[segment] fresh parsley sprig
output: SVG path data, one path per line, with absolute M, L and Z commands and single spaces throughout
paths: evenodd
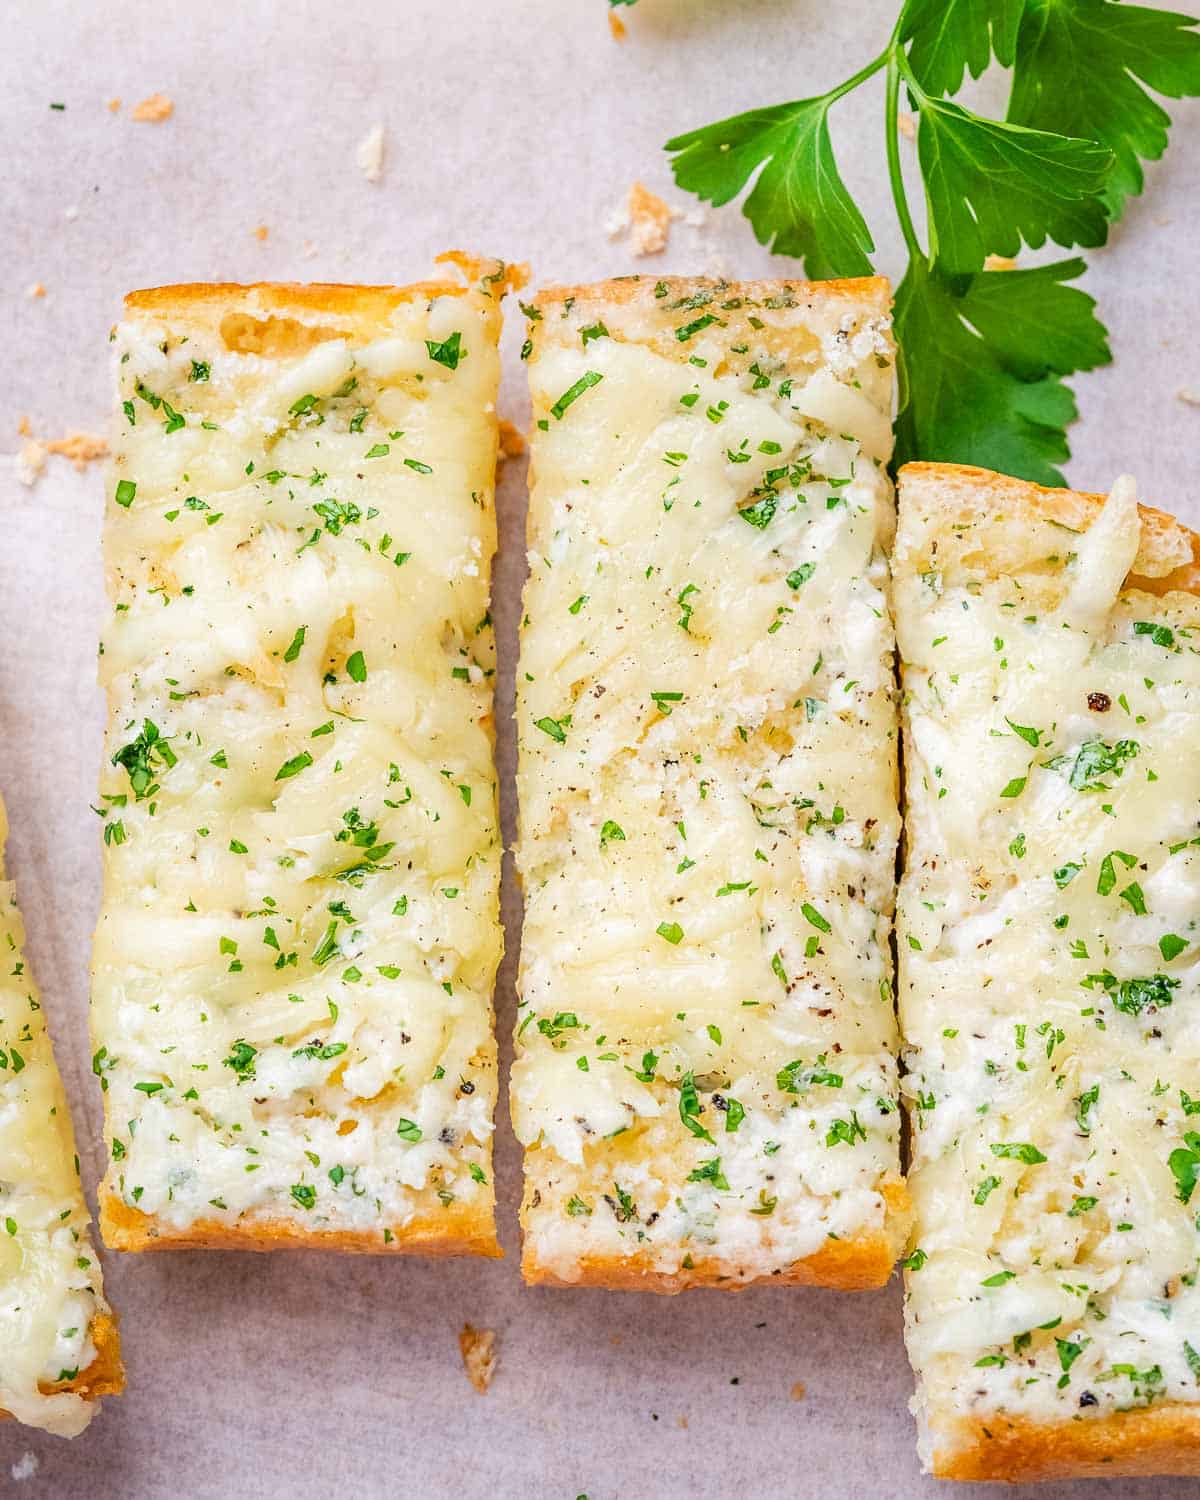
M 1063 483 L 1057 465 L 1070 456 L 1065 431 L 1077 412 L 1066 378 L 1112 359 L 1092 298 L 1070 285 L 1086 268 L 1080 257 L 1022 270 L 988 269 L 988 256 L 1014 257 L 1023 246 L 1096 247 L 1143 182 L 1142 163 L 1163 155 L 1170 118 L 1149 91 L 1172 98 L 1200 93 L 1200 38 L 1195 17 L 1107 0 L 905 0 L 887 45 L 855 74 L 820 96 L 751 111 L 675 137 L 667 143 L 677 184 L 715 205 L 727 204 L 754 182 L 741 207 L 761 244 L 802 260 L 811 278 L 870 275 L 875 247 L 869 227 L 838 171 L 829 125 L 832 106 L 880 72 L 886 73 L 886 149 L 892 199 L 910 259 L 896 294 L 895 324 L 906 376 L 897 426 L 897 462 L 915 458 L 976 463 L 1044 483 Z M 1006 119 L 990 120 L 952 101 L 968 75 L 977 79 L 994 61 L 1012 73 Z M 917 161 L 924 189 L 926 230 L 923 244 L 909 204 L 900 147 L 901 91 L 916 116 Z

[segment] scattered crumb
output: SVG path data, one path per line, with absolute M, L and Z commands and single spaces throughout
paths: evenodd
M 380 123 L 376 123 L 359 143 L 356 150 L 356 163 L 366 180 L 371 183 L 379 182 L 383 173 L 386 145 L 385 127 Z
M 806 1392 L 805 1382 L 797 1381 L 792 1386 L 790 1392 L 790 1396 L 793 1401 L 801 1401 L 805 1398 Z
M 97 435 L 77 431 L 61 439 L 44 442 L 42 445 L 47 453 L 62 456 L 70 460 L 78 472 L 82 471 L 88 464 L 106 457 L 110 451 L 107 439 Z
M 1169 227 L 1172 221 L 1170 217 L 1166 215 L 1157 215 L 1152 218 L 1152 223 L 1157 227 Z
M 174 107 L 173 100 L 163 92 L 156 92 L 141 101 L 132 108 L 130 118 L 136 122 L 158 123 L 169 119 L 173 113 Z
M 1017 262 L 1016 258 L 990 254 L 985 257 L 984 269 L 995 271 L 1009 271 L 1017 268 Z
M 269 227 L 264 224 L 260 224 L 254 230 L 254 235 L 257 240 L 264 243 L 269 237 Z
M 1183 387 L 1177 393 L 1177 398 L 1184 403 L 1190 406 L 1200 407 L 1200 390 L 1190 387 Z
M 619 1347 L 622 1342 L 622 1335 L 616 1333 L 610 1334 L 610 1342 L 615 1347 Z
M 114 114 L 119 113 L 122 103 L 121 97 L 114 97 L 107 101 L 107 108 L 109 112 Z
M 484 1395 L 490 1386 L 496 1367 L 496 1332 L 489 1329 L 476 1329 L 471 1323 L 465 1323 L 459 1334 L 459 1343 L 462 1360 L 467 1376 L 475 1390 Z
M 319 254 L 318 249 L 314 242 L 310 240 L 305 240 L 302 244 L 302 254 L 305 259 L 313 259 Z
M 687 1415 L 681 1415 L 677 1420 L 677 1424 L 680 1429 L 687 1430 L 689 1427 L 689 1421 Z
M 623 20 L 611 9 L 608 13 L 609 29 L 614 40 L 623 41 L 627 35 L 627 29 Z
M 67 221 L 72 222 L 78 219 L 79 215 L 79 208 L 75 205 L 70 205 L 64 211 L 64 216 Z
M 509 421 L 503 419 L 499 420 L 499 461 L 520 456 L 526 450 L 526 441 L 520 431 Z
M 28 296 L 32 299 L 43 299 L 46 295 L 46 288 L 41 282 L 35 282 L 28 288 Z
M 30 441 L 24 444 L 18 456 L 16 472 L 18 480 L 27 487 L 32 487 L 37 481 L 44 469 L 47 455 L 44 447 L 35 441 Z
M 32 1478 L 37 1472 L 39 1467 L 39 1460 L 36 1454 L 31 1451 L 27 1451 L 12 1465 L 11 1472 L 13 1480 L 20 1481 Z
M 706 210 L 702 207 L 698 207 L 685 212 L 682 216 L 682 222 L 690 228 L 701 229 L 707 227 L 708 217 Z
M 78 472 L 82 471 L 87 465 L 108 455 L 109 445 L 105 438 L 92 434 L 81 432 L 72 433 L 61 439 L 47 440 L 34 440 L 28 417 L 22 417 L 18 426 L 19 435 L 27 439 L 17 457 L 16 470 L 19 481 L 27 486 L 34 486 L 44 470 L 49 455 L 61 456 L 71 461 Z
M 916 124 L 914 116 L 910 113 L 905 111 L 897 111 L 897 127 L 901 136 L 910 141 L 916 140 Z
M 628 232 L 631 249 L 636 256 L 646 256 L 663 252 L 667 245 L 671 220 L 680 217 L 679 211 L 636 181 L 630 189 L 624 202 L 607 221 L 606 228 L 610 238 L 615 239 Z

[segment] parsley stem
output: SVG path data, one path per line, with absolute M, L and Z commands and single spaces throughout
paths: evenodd
M 909 209 L 902 173 L 899 143 L 898 119 L 901 49 L 895 34 L 886 52 L 887 64 L 886 118 L 885 127 L 888 170 L 894 204 L 898 220 L 911 257 L 924 258 Z
M 891 47 L 890 45 L 877 56 L 856 73 L 831 90 L 824 96 L 831 104 L 857 88 L 885 66 L 891 59 Z

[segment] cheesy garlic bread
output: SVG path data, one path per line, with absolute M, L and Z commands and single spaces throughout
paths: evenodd
M 883 593 L 894 508 L 887 474 L 894 372 L 889 289 L 883 281 L 745 283 L 631 277 L 535 297 L 526 349 L 533 404 L 530 560 L 518 674 L 520 868 L 526 903 L 512 1100 L 515 1129 L 526 1148 L 523 1267 L 527 1280 L 675 1291 L 694 1285 L 738 1286 L 765 1279 L 866 1288 L 886 1281 L 908 1224 L 898 1164 L 899 1121 L 889 946 L 898 824 L 893 639 Z
M 91 1421 L 98 1397 L 121 1391 L 123 1380 L 116 1323 L 104 1296 L 100 1264 L 91 1241 L 90 1217 L 82 1192 L 69 1114 L 41 1002 L 24 958 L 24 931 L 13 888 L 3 872 L 8 820 L 0 801 L 0 1414 L 66 1436 L 78 1435 Z
M 913 1137 L 914 1241 L 907 1268 L 907 1343 L 917 1375 L 921 1457 L 939 1477 L 982 1480 L 1200 1472 L 1200 945 L 1200 539 L 1169 516 L 1138 507 L 1131 481 L 1120 480 L 1107 500 L 956 466 L 911 465 L 901 471 L 893 574 L 904 700 L 907 864 L 899 896 L 900 1009 Z
M 112 608 L 100 662 L 110 715 L 103 783 L 105 883 L 92 967 L 95 1067 L 105 1091 L 111 1164 L 102 1189 L 102 1232 L 114 1247 L 307 1245 L 352 1250 L 496 1255 L 490 1148 L 497 1077 L 491 991 L 503 941 L 497 912 L 500 852 L 492 745 L 493 644 L 489 610 L 501 282 L 499 272 L 476 286 L 183 286 L 133 293 L 114 337 L 120 398 L 104 547 Z

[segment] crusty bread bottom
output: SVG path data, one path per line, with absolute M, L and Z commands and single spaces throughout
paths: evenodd
M 653 1251 L 644 1250 L 618 1258 L 587 1255 L 579 1257 L 576 1277 L 565 1277 L 539 1259 L 536 1237 L 526 1232 L 522 1260 L 522 1275 L 527 1284 L 646 1291 L 669 1295 L 700 1287 L 736 1291 L 763 1284 L 818 1286 L 847 1291 L 877 1289 L 887 1283 L 907 1235 L 911 1211 L 907 1187 L 900 1177 L 886 1180 L 879 1188 L 887 1206 L 883 1231 L 850 1240 L 829 1239 L 815 1254 L 769 1272 L 746 1274 L 725 1258 L 697 1256 L 689 1267 L 673 1271 L 656 1271 Z
M 955 1447 L 936 1449 L 931 1470 L 935 1477 L 956 1480 L 1019 1482 L 1087 1477 L 1130 1477 L 1160 1475 L 1200 1475 L 1200 1408 L 1174 1402 L 1159 1407 L 1118 1412 L 1105 1416 L 1050 1423 L 998 1416 L 985 1421 L 974 1417 L 955 1427 Z
M 112 1249 L 134 1252 L 191 1249 L 231 1249 L 260 1252 L 284 1248 L 326 1249 L 347 1253 L 392 1254 L 419 1254 L 431 1256 L 475 1255 L 491 1258 L 502 1257 L 491 1212 L 450 1207 L 433 1216 L 418 1218 L 391 1230 L 391 1239 L 385 1241 L 384 1230 L 311 1230 L 299 1223 L 280 1218 L 248 1216 L 234 1225 L 214 1219 L 202 1219 L 178 1228 L 127 1206 L 119 1197 L 108 1193 L 101 1198 L 100 1229 L 104 1243 Z
M 96 1314 L 91 1327 L 91 1337 L 97 1353 L 90 1366 L 70 1381 L 40 1386 L 43 1394 L 74 1393 L 91 1402 L 105 1395 L 119 1394 L 124 1388 L 124 1370 L 120 1355 L 119 1337 L 115 1316 L 109 1312 Z M 12 1414 L 0 1408 L 0 1420 L 12 1419 Z

